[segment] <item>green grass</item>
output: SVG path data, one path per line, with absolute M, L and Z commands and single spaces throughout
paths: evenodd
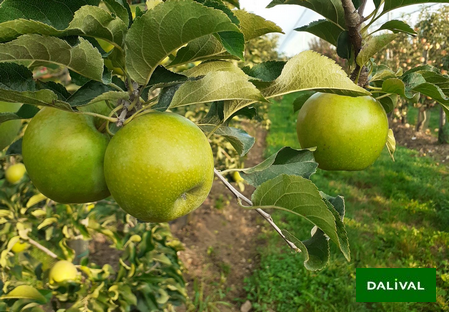
M 449 251 L 449 167 L 438 166 L 429 158 L 421 157 L 414 151 L 399 147 L 395 155 L 396 161 L 392 162 L 385 150 L 374 165 L 363 171 L 357 172 L 328 172 L 320 170 L 311 178 L 319 189 L 330 195 L 344 195 L 346 202 L 346 215 L 345 222 L 351 246 L 351 263 L 345 260 L 334 244 L 331 243 L 331 259 L 326 268 L 318 272 L 311 272 L 304 269 L 300 256 L 291 254 L 276 234 L 270 228 L 265 227 L 263 236 L 268 240 L 268 246 L 260 250 L 261 256 L 260 268 L 246 281 L 245 288 L 256 311 L 266 311 L 270 308 L 278 312 L 317 311 L 449 311 Z M 426 267 L 437 268 L 437 303 L 357 303 L 355 292 L 356 269 L 366 267 L 396 267 L 400 268 L 413 267 Z M 292 113 L 290 104 L 294 96 L 290 95 L 272 105 L 269 114 L 272 125 L 267 140 L 267 154 L 274 152 L 284 145 L 298 147 L 295 130 L 296 114 Z M 279 211 L 270 211 L 280 227 L 293 232 L 302 240 L 310 236 L 311 224 L 291 214 Z

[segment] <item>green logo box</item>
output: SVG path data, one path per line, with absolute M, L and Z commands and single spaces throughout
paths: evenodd
M 356 268 L 356 302 L 436 302 L 436 268 Z

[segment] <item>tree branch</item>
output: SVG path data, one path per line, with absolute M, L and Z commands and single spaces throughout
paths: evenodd
M 360 17 L 362 22 L 364 21 L 363 14 L 365 8 L 367 3 L 367 0 L 363 0 L 363 1 L 359 7 L 358 9 L 358 13 Z
M 352 46 L 354 50 L 354 61 L 361 50 L 362 44 L 362 37 L 360 31 L 361 25 L 363 21 L 363 17 L 362 16 L 365 5 L 365 3 L 362 4 L 358 12 L 353 3 L 352 0 L 341 0 L 342 4 L 345 14 L 345 20 L 349 35 Z M 363 72 L 363 67 L 362 70 L 356 62 L 356 66 L 351 75 L 351 80 L 356 81 L 359 76 L 359 72 Z M 357 82 L 360 86 L 364 86 L 366 83 L 365 75 L 361 75 L 363 79 L 359 79 Z
M 44 252 L 53 258 L 57 259 L 58 257 L 58 256 L 48 249 L 32 239 L 28 237 L 28 242 L 32 245 L 36 247 Z
M 301 252 L 301 250 L 292 242 L 286 238 L 286 237 L 282 232 L 280 228 L 275 224 L 270 214 L 267 213 L 263 210 L 259 208 L 254 209 L 268 222 L 283 239 L 289 246 L 292 249 L 297 252 Z M 231 185 L 221 174 L 218 170 L 214 168 L 214 172 L 215 174 L 221 181 L 234 195 L 238 200 L 242 200 L 250 206 L 254 206 L 250 199 L 247 198 Z

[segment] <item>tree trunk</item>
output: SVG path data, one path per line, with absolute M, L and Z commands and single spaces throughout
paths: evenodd
M 439 126 L 438 139 L 439 143 L 444 144 L 448 144 L 449 142 L 449 124 L 447 123 L 446 122 L 446 114 L 442 106 L 440 106 L 440 115 Z
M 417 120 L 415 131 L 419 132 L 423 131 L 425 123 L 426 123 L 427 117 L 427 113 L 424 106 L 419 109 Z

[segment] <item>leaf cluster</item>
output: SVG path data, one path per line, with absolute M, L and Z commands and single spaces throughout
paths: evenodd
M 50 309 L 61 311 L 156 311 L 167 310 L 184 303 L 187 295 L 177 252 L 183 248 L 180 242 L 172 238 L 167 224 L 153 225 L 141 223 L 125 213 L 113 202 L 103 201 L 96 204 L 70 205 L 56 204 L 38 192 L 26 177 L 19 185 L 10 185 L 7 181 L 0 179 L 1 188 L 0 193 L 0 273 L 2 277 L 0 291 L 1 307 L 7 311 L 42 311 Z M 76 280 L 54 284 L 49 283 L 48 273 L 56 260 L 42 250 L 45 248 L 51 250 L 57 258 L 78 262 L 77 268 L 80 273 Z M 104 244 L 110 244 L 109 257 L 115 253 L 116 262 L 98 263 L 92 259 L 88 249 L 80 254 L 75 254 L 73 243 L 80 240 L 84 242 L 93 241 L 99 237 L 105 237 Z M 29 245 L 28 249 L 19 253 L 13 253 L 13 246 L 20 241 Z M 21 285 L 27 285 L 27 291 L 20 293 Z

